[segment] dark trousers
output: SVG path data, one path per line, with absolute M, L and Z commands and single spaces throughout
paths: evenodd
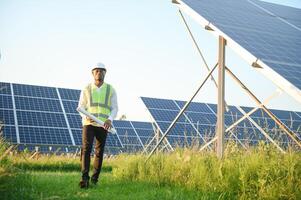
M 94 137 L 96 138 L 94 163 L 93 165 L 94 169 L 93 174 L 91 178 L 97 181 L 101 170 L 105 145 L 107 135 L 107 131 L 103 128 L 90 125 L 85 125 L 84 127 L 83 125 L 82 138 L 82 143 L 81 162 L 82 179 L 87 181 L 90 177 L 89 176 L 89 171 L 91 156 L 90 157 L 94 139 Z

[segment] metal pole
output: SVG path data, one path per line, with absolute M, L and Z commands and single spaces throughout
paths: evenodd
M 277 91 L 274 93 L 269 97 L 265 100 L 261 104 L 254 108 L 239 119 L 226 129 L 225 133 L 226 131 L 226 133 L 236 126 L 241 122 L 246 119 L 252 114 L 257 111 L 260 107 L 268 102 L 273 98 L 278 95 L 279 95 L 279 91 Z
M 261 102 L 246 86 L 232 73 L 230 69 L 226 67 L 226 71 L 230 74 L 233 79 L 238 82 L 243 89 L 249 94 L 262 109 L 273 119 L 280 128 L 286 132 L 288 136 L 290 136 L 293 141 L 301 148 L 301 144 L 295 136 L 295 134 L 285 125 L 269 110 L 264 106 Z
M 193 42 L 193 43 L 197 50 L 205 66 L 209 73 L 210 69 L 200 49 L 190 29 L 185 19 L 183 14 L 182 13 L 180 9 L 179 11 L 180 15 L 182 20 L 183 20 L 185 26 L 188 31 L 191 38 Z M 217 83 L 216 81 L 212 74 L 211 76 L 211 80 L 214 82 L 214 86 L 215 85 L 217 89 L 218 87 Z M 228 112 L 229 110 L 229 109 L 226 102 L 225 103 L 225 107 Z
M 194 98 L 205 83 L 211 75 L 216 68 L 217 66 L 217 64 L 216 64 L 207 75 L 200 85 L 197 89 L 196 91 L 189 101 L 188 100 L 182 109 L 178 114 L 174 120 L 170 125 L 159 141 L 158 143 L 150 153 L 146 161 L 151 157 L 154 152 L 162 142 L 163 140 L 169 132 L 173 127 L 182 114 L 186 109 Z
M 248 118 L 253 125 L 269 140 L 271 142 L 283 153 L 285 153 L 285 151 L 270 137 L 267 132 L 262 129 L 251 117 L 248 117 Z M 246 112 L 242 109 L 239 107 L 238 106 L 238 110 L 244 114 L 246 115 Z
M 159 142 L 159 130 L 157 130 L 156 135 L 156 144 L 160 143 Z M 159 150 L 158 147 L 156 152 L 158 155 L 159 151 Z
M 225 126 L 224 122 L 225 104 L 225 99 L 224 101 L 225 93 L 225 84 L 224 86 L 225 80 L 225 50 L 226 40 L 221 36 L 219 36 L 219 45 L 218 66 L 218 96 L 217 117 L 217 134 L 216 132 L 217 138 L 217 154 L 218 158 L 222 158 L 223 157 L 224 147 L 224 140 Z

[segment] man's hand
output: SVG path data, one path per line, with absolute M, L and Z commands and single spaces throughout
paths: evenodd
M 104 123 L 104 126 L 103 126 L 105 130 L 107 130 L 111 128 L 112 127 L 112 123 L 111 120 L 107 119 Z

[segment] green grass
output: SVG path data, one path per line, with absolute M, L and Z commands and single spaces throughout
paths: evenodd
M 190 191 L 184 188 L 167 186 L 163 187 L 159 187 L 151 183 L 126 181 L 114 178 L 111 173 L 102 173 L 101 182 L 98 186 L 93 186 L 88 189 L 79 189 L 78 184 L 80 174 L 75 172 L 33 172 L 18 174 L 13 176 L 5 177 L 1 177 L 0 182 L 0 187 L 1 199 L 45 199 L 111 199 L 109 200 L 144 199 L 154 200 L 161 199 L 204 199 L 217 198 L 217 195 L 205 195 L 195 191 Z
M 191 150 L 187 150 L 179 149 L 175 152 L 169 155 L 163 154 L 154 155 L 147 163 L 145 162 L 146 156 L 138 156 L 124 155 L 124 164 L 112 169 L 114 176 L 131 181 L 145 181 L 156 184 L 158 186 L 174 186 L 183 187 L 206 194 L 209 193 L 219 194 L 221 199 L 301 199 L 301 154 L 297 152 L 290 152 L 282 154 L 274 148 L 267 145 L 261 145 L 254 149 L 247 151 L 238 149 L 234 146 L 229 145 L 225 152 L 225 157 L 221 160 L 217 159 L 215 154 L 207 152 L 201 153 Z
M 156 154 L 146 163 L 146 155 L 130 155 L 122 154 L 113 159 L 105 159 L 100 184 L 86 190 L 78 188 L 78 183 L 80 179 L 80 160 L 65 156 L 55 156 L 51 157 L 43 156 L 37 159 L 30 159 L 27 153 L 10 156 L 0 159 L 0 199 L 116 199 L 120 200 L 128 199 L 225 199 L 301 199 L 301 156 L 300 152 L 289 151 L 285 154 L 281 154 L 275 148 L 262 144 L 255 148 L 247 151 L 239 149 L 234 145 L 227 145 L 224 158 L 220 161 L 212 152 L 197 152 L 196 150 L 180 149 L 168 154 Z M 2 155 L 5 148 L 0 151 Z

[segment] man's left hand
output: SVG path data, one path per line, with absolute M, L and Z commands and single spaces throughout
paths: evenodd
M 112 123 L 111 120 L 107 119 L 104 123 L 104 126 L 103 126 L 105 130 L 107 130 L 111 128 L 112 127 Z

